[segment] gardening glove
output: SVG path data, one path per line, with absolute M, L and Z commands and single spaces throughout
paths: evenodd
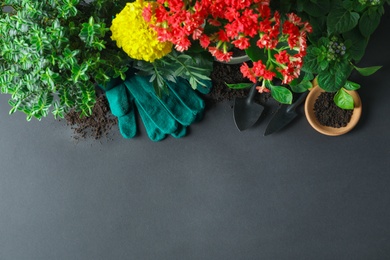
M 123 137 L 127 138 L 131 138 L 135 136 L 137 131 L 135 112 L 135 105 L 145 126 L 146 131 L 150 139 L 154 141 L 163 140 L 168 133 L 177 138 L 186 135 L 186 127 L 202 117 L 204 109 L 204 102 L 190 86 L 187 80 L 179 78 L 176 83 L 172 82 L 166 82 L 168 87 L 168 93 L 163 93 L 161 99 L 156 95 L 151 82 L 149 82 L 149 77 L 145 77 L 137 75 L 128 75 L 125 81 L 115 81 L 107 86 L 106 94 L 112 113 L 118 117 L 119 128 Z

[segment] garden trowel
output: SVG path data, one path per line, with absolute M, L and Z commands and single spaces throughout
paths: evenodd
M 237 127 L 240 131 L 246 130 L 252 126 L 257 122 L 261 115 L 264 109 L 264 107 L 254 101 L 254 98 L 256 93 L 256 89 L 257 83 L 254 83 L 250 90 L 247 98 L 235 98 L 234 109 L 234 120 Z
M 302 93 L 296 101 L 290 105 L 288 105 L 284 104 L 279 107 L 270 121 L 265 131 L 264 136 L 266 136 L 273 133 L 278 131 L 287 125 L 298 115 L 295 110 L 305 99 L 309 91 L 305 91 L 307 92 Z

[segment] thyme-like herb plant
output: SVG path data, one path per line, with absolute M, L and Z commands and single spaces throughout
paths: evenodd
M 116 48 L 115 44 L 110 42 L 108 32 L 113 14 L 124 5 L 124 1 L 117 1 L 99 0 L 89 3 L 77 0 L 5 0 L 2 7 L 0 21 L 0 92 L 6 94 L 10 94 L 9 103 L 11 107 L 10 114 L 16 111 L 23 111 L 27 116 L 27 121 L 34 117 L 40 120 L 51 112 L 55 118 L 62 117 L 72 109 L 80 112 L 81 116 L 89 116 L 96 101 L 95 85 L 99 84 L 103 85 L 112 78 L 120 77 L 124 79 L 129 61 L 128 57 Z

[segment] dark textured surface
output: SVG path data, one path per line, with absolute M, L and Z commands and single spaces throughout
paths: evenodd
M 353 109 L 342 109 L 336 105 L 334 101 L 334 97 L 336 93 L 324 92 L 319 95 L 314 104 L 314 112 L 317 119 L 322 125 L 336 128 L 345 127 L 350 121 L 353 113 Z
M 240 133 L 233 123 L 231 103 L 218 104 L 209 110 L 203 121 L 191 126 L 189 135 L 182 139 L 169 138 L 159 143 L 151 143 L 141 126 L 139 137 L 124 141 L 117 132 L 113 140 L 100 141 L 90 140 L 77 142 L 72 137 L 72 130 L 62 122 L 46 119 L 41 122 L 26 122 L 22 114 L 8 115 L 7 96 L 0 95 L 0 260 L 93 259 L 264 259 L 268 260 L 313 259 L 389 259 L 390 253 L 390 107 L 389 96 L 390 51 L 388 47 L 389 13 L 373 37 L 366 56 L 360 65 L 385 65 L 378 73 L 368 78 L 354 77 L 362 86 L 360 93 L 363 106 L 362 118 L 356 128 L 346 135 L 338 137 L 324 136 L 314 131 L 303 116 L 303 105 L 297 111 L 300 115 L 291 125 L 277 133 L 263 138 L 269 116 L 262 118 L 256 126 Z

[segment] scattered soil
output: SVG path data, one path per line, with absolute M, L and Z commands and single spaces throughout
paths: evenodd
M 97 140 L 103 137 L 108 137 L 110 131 L 113 126 L 117 125 L 117 118 L 112 115 L 109 108 L 108 102 L 104 94 L 100 94 L 97 98 L 95 106 L 94 106 L 92 115 L 89 117 L 80 117 L 80 113 L 75 111 L 70 111 L 65 117 L 67 124 L 71 126 L 74 131 L 74 138 L 77 139 L 91 137 Z
M 336 128 L 345 127 L 349 122 L 353 113 L 353 110 L 346 110 L 342 109 L 335 104 L 333 98 L 334 100 L 335 93 L 322 92 L 319 96 L 316 101 L 314 105 L 314 109 L 315 115 L 317 119 L 322 125 Z
M 211 92 L 204 97 L 206 102 L 206 107 L 209 107 L 220 102 L 233 99 L 236 97 L 240 98 L 247 97 L 249 92 L 249 88 L 245 89 L 232 89 L 226 86 L 226 83 L 230 84 L 235 83 L 251 83 L 247 78 L 244 78 L 240 70 L 241 64 L 235 64 L 231 65 L 217 62 L 214 62 L 213 66 L 213 70 L 210 76 L 212 80 L 212 88 Z M 255 97 L 255 101 L 261 104 L 266 103 L 270 96 L 267 92 L 262 94 L 257 94 Z
M 69 124 L 74 131 L 74 138 L 77 139 L 90 137 L 96 139 L 108 136 L 112 127 L 117 125 L 117 118 L 112 115 L 110 111 L 109 106 L 104 94 L 99 92 L 97 100 L 91 116 L 80 118 L 80 114 L 78 112 L 72 111 L 65 116 L 68 126 Z M 213 72 L 210 76 L 212 80 L 212 90 L 209 94 L 203 95 L 203 97 L 206 103 L 206 109 L 210 108 L 214 105 L 221 102 L 234 99 L 236 97 L 245 97 L 248 95 L 249 89 L 243 89 L 237 90 L 228 88 L 225 83 L 249 83 L 250 81 L 242 76 L 240 69 L 241 64 L 230 65 L 217 62 L 214 62 Z M 266 103 L 270 96 L 268 93 L 256 94 L 255 101 L 261 104 Z

